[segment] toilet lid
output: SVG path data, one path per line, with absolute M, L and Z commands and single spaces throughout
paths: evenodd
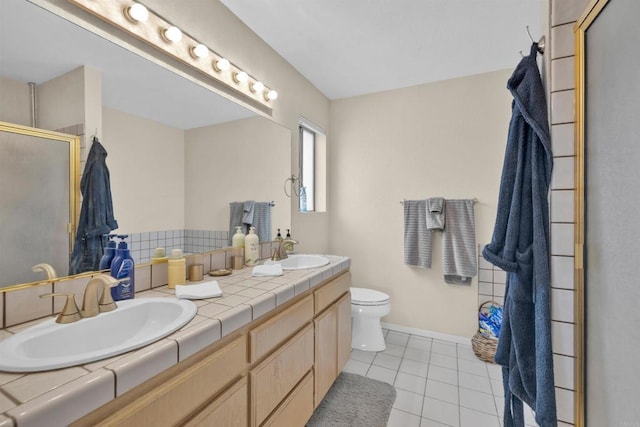
M 385 303 L 389 301 L 389 296 L 385 293 L 370 289 L 362 288 L 352 287 L 350 288 L 351 294 L 351 300 L 353 304 L 362 305 L 380 305 Z

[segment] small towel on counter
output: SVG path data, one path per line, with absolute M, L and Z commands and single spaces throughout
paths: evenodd
M 404 206 L 404 262 L 408 265 L 424 268 L 431 268 L 432 252 L 432 231 L 427 229 L 426 220 L 426 200 L 405 200 L 403 204 Z
M 195 285 L 176 285 L 175 290 L 175 296 L 180 299 L 200 299 L 213 298 L 222 296 L 222 292 L 218 285 L 217 281 L 209 281 Z
M 446 222 L 442 237 L 443 269 L 446 284 L 465 284 L 470 285 L 473 277 L 477 275 L 477 249 L 475 233 L 474 200 L 446 200 Z
M 446 207 L 445 199 L 440 197 L 426 199 L 427 203 L 426 222 L 428 230 L 443 230 L 445 226 L 445 205 Z
M 277 263 L 275 264 L 253 266 L 252 275 L 254 277 L 279 276 L 283 275 L 283 270 L 281 264 Z

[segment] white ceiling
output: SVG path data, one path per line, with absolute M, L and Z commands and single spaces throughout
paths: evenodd
M 337 99 L 514 67 L 520 59 L 520 50 L 527 54 L 531 43 L 526 31 L 527 25 L 536 41 L 543 32 L 541 23 L 546 20 L 546 0 L 253 0 L 221 0 L 226 6 L 330 99 Z
M 220 0 L 331 100 L 501 69 L 514 67 L 520 58 L 519 50 L 527 53 L 530 43 L 525 27 L 529 26 L 535 39 L 543 32 L 541 22 L 546 19 L 545 0 Z M 0 75 L 21 81 L 41 83 L 84 64 L 102 71 L 103 105 L 182 129 L 188 129 L 253 116 L 252 112 L 218 96 L 210 91 L 67 21 L 25 0 L 0 0 Z

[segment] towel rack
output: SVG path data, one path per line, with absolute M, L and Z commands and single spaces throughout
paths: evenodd
M 479 202 L 478 198 L 474 198 L 472 199 L 474 204 L 478 204 Z M 404 199 L 400 201 L 400 204 L 404 204 L 404 201 L 407 199 Z
M 268 202 L 271 207 L 274 207 L 276 205 L 275 202 L 276 201 L 271 201 L 269 202 Z M 233 203 L 238 203 L 236 202 L 230 202 L 229 204 L 231 205 Z

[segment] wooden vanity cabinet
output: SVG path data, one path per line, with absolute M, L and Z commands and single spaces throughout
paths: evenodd
M 114 425 L 123 426 L 251 426 L 304 426 L 350 357 L 351 348 L 350 273 L 346 272 L 296 298 L 221 340 L 72 424 L 76 426 Z
M 350 357 L 351 349 L 351 301 L 348 291 L 349 283 L 335 283 L 336 287 L 345 292 L 330 292 L 333 297 L 339 295 L 338 300 L 332 303 L 321 313 L 314 318 L 315 334 L 315 374 L 314 407 L 318 406 Z

